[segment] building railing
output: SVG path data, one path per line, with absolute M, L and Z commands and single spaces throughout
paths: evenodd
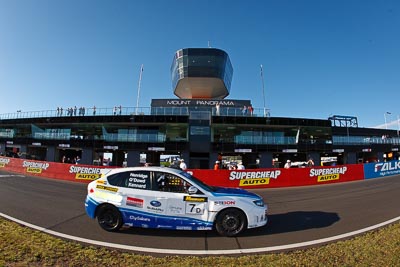
M 109 133 L 103 137 L 105 141 L 114 142 L 119 142 L 148 143 L 164 143 L 166 139 L 166 138 L 165 134 L 157 133 L 159 134 L 109 134 Z
M 252 112 L 248 111 L 244 112 L 242 108 L 234 107 L 221 107 L 218 113 L 215 107 L 170 107 L 126 107 L 117 106 L 110 108 L 84 107 L 57 108 L 53 110 L 31 111 L 24 111 L 18 110 L 17 112 L 0 114 L 0 120 L 16 119 L 35 118 L 60 117 L 92 116 L 107 116 L 130 115 L 181 115 L 188 116 L 191 109 L 196 110 L 204 110 L 211 111 L 213 116 L 233 116 L 238 117 L 243 116 L 268 117 L 269 113 L 267 109 L 255 108 Z
M 234 141 L 237 144 L 266 144 L 277 145 L 275 144 L 282 145 L 295 145 L 296 143 L 296 137 L 272 137 L 252 136 L 235 136 Z
M 389 137 L 385 136 L 381 137 L 375 137 L 355 136 L 333 136 L 333 144 L 336 145 L 361 145 L 382 144 L 386 144 L 399 145 L 400 143 L 400 138 L 398 137 Z

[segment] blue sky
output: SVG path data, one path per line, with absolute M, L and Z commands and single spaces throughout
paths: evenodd
M 152 98 L 174 98 L 171 82 L 170 67 L 175 50 L 184 48 L 212 46 L 226 51 L 230 56 L 234 71 L 230 99 L 250 99 L 255 108 L 263 108 L 262 83 L 259 66 L 263 64 L 266 106 L 271 110 L 271 116 L 326 119 L 331 115 L 345 115 L 356 116 L 361 127 L 384 127 L 385 112 L 389 128 L 398 129 L 397 118 L 400 114 L 400 1 L 396 0 L 290 0 L 260 1 L 216 0 L 212 1 L 178 0 L 141 1 L 137 0 L 0 0 L 0 90 L 1 94 L 0 114 L 21 111 L 51 110 L 57 107 L 85 106 L 110 107 L 117 105 L 136 107 L 140 65 L 144 64 L 139 103 L 140 107 L 149 107 Z

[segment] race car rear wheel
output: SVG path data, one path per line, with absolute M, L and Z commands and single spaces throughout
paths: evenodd
M 121 227 L 123 223 L 121 214 L 118 209 L 114 206 L 110 205 L 104 205 L 98 208 L 100 209 L 97 212 L 97 219 L 98 223 L 101 227 L 102 228 L 107 231 L 118 231 Z
M 243 230 L 247 228 L 247 220 L 246 216 L 241 210 L 235 209 L 226 209 L 221 212 L 217 217 L 215 225 L 216 231 L 221 235 L 230 237 L 235 236 L 242 232 Z

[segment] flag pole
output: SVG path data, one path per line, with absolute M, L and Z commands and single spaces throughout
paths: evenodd
M 262 87 L 263 93 L 263 97 L 264 111 L 264 115 L 266 118 L 266 110 L 265 95 L 264 77 L 263 74 L 263 65 L 261 64 L 260 66 L 261 72 Z
M 138 84 L 137 97 L 136 109 L 135 114 L 138 115 L 139 100 L 140 96 L 141 83 L 143 70 L 143 63 L 141 66 L 139 80 Z

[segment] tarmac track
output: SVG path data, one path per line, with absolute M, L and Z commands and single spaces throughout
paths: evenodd
M 250 190 L 263 196 L 269 206 L 269 222 L 266 227 L 248 230 L 236 238 L 221 237 L 213 231 L 179 231 L 152 229 L 127 228 L 115 233 L 106 232 L 99 227 L 96 221 L 91 219 L 85 214 L 84 201 L 86 194 L 86 184 L 76 183 L 21 175 L 0 171 L 0 216 L 54 235 L 80 242 L 149 254 L 213 255 L 263 253 L 273 251 L 284 251 L 315 246 L 347 238 L 359 233 L 379 227 L 387 223 L 400 220 L 400 176 L 396 176 L 353 182 L 326 185 L 289 188 Z

